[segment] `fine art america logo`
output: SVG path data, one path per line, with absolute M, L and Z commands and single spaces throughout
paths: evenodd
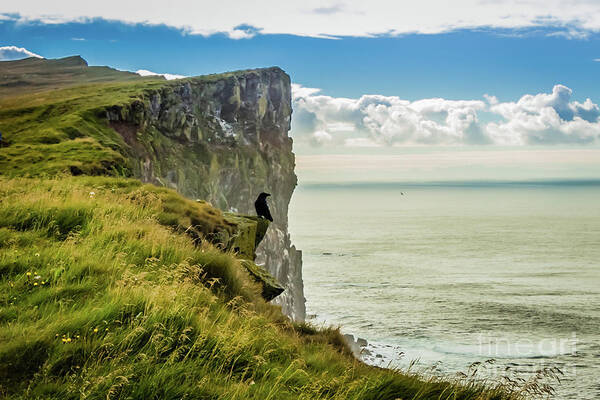
M 509 338 L 502 338 L 489 335 L 479 335 L 479 355 L 492 358 L 521 358 L 538 359 L 554 357 L 561 355 L 576 355 L 577 341 L 577 337 L 574 331 L 570 337 L 564 338 L 551 338 L 535 339 L 521 338 L 517 340 L 513 340 Z
M 574 379 L 576 374 L 574 363 L 559 361 L 563 357 L 576 356 L 578 340 L 575 331 L 570 337 L 534 339 L 528 338 L 520 338 L 516 340 L 504 337 L 497 337 L 489 335 L 479 335 L 479 355 L 495 361 L 485 366 L 485 375 L 508 376 L 510 371 L 517 372 L 519 376 L 528 375 L 532 376 L 543 374 Z

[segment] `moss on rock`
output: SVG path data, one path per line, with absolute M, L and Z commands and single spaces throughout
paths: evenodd
M 285 290 L 274 277 L 266 270 L 262 267 L 254 263 L 256 256 L 256 249 L 265 236 L 270 222 L 262 217 L 229 213 L 224 213 L 224 219 L 229 223 L 236 226 L 235 233 L 231 238 L 228 246 L 231 250 L 235 251 L 242 265 L 250 274 L 262 287 L 262 296 L 268 301 L 272 300 Z
M 248 272 L 256 281 L 262 285 L 262 296 L 265 300 L 269 301 L 280 295 L 284 290 L 284 289 L 274 277 L 270 273 L 260 266 L 249 260 L 241 260 L 241 264 L 245 267 Z
M 265 236 L 270 223 L 269 221 L 263 218 L 256 216 L 243 215 L 231 213 L 224 213 L 225 220 L 231 224 L 235 224 L 237 228 L 235 233 L 230 242 L 229 247 L 237 253 L 240 258 L 254 261 L 256 255 L 256 249 Z

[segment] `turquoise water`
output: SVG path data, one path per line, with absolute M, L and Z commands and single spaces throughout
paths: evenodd
M 307 311 L 316 323 L 340 325 L 344 333 L 351 333 L 370 341 L 368 362 L 407 368 L 411 360 L 418 359 L 419 368 L 436 367 L 435 373 L 451 375 L 466 370 L 472 362 L 493 358 L 498 361 L 484 373 L 496 379 L 509 373 L 529 378 L 532 372 L 542 367 L 558 366 L 565 374 L 560 385 L 555 384 L 560 399 L 600 399 L 600 184 L 592 182 L 571 183 L 539 184 L 398 184 L 300 185 L 291 203 L 290 226 L 293 241 L 304 253 L 304 280 Z

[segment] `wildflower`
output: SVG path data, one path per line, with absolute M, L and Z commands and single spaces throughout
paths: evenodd
M 41 255 L 39 253 L 35 253 L 35 256 L 38 257 Z
M 110 329 L 106 328 L 105 327 L 105 331 L 108 331 Z
M 45 281 L 42 281 L 41 284 L 44 285 L 45 283 Z
M 96 333 L 98 332 L 98 328 L 94 328 L 93 332 Z
M 27 272 L 26 274 L 28 277 L 31 276 L 31 272 Z
M 90 198 L 93 198 L 95 196 L 95 192 L 92 191 L 90 192 L 89 193 Z
M 80 335 L 76 335 L 76 338 L 79 339 L 80 337 Z
M 33 278 L 37 280 L 41 279 L 41 276 L 40 275 L 37 275 Z
M 66 339 L 67 342 L 71 342 L 72 339 L 70 337 Z
M 38 286 L 38 283 L 36 282 L 35 281 L 34 286 Z

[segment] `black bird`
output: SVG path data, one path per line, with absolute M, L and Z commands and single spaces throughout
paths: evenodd
M 255 207 L 257 215 L 261 217 L 265 218 L 272 222 L 273 220 L 267 202 L 267 197 L 272 195 L 268 193 L 262 192 L 260 194 L 255 202 Z

